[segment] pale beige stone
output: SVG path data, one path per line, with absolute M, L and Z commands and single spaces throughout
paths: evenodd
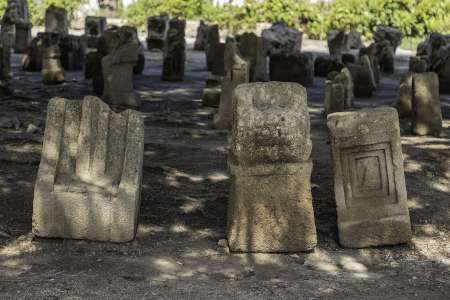
M 331 146 L 334 169 L 334 185 L 338 217 L 339 242 L 346 247 L 356 248 L 397 244 L 409 242 L 412 234 L 407 202 L 407 196 L 403 166 L 403 160 L 401 146 L 399 121 L 396 109 L 387 107 L 371 109 L 365 109 L 353 112 L 341 112 L 328 115 L 328 126 L 331 136 Z
M 308 251 L 315 248 L 317 241 L 311 192 L 310 177 L 312 172 L 310 126 L 306 91 L 300 84 L 271 82 L 263 83 L 242 84 L 236 88 L 234 99 L 234 112 L 231 148 L 228 163 L 231 174 L 231 192 L 228 211 L 228 226 L 227 233 L 230 250 L 238 252 L 289 252 Z
M 96 97 L 87 97 L 82 101 L 78 101 L 55 98 L 49 102 L 42 155 L 36 182 L 33 205 L 33 233 L 38 236 L 120 242 L 126 242 L 134 239 L 139 209 L 143 162 L 144 132 L 143 119 L 138 112 L 130 110 L 117 114 L 111 111 L 108 106 Z

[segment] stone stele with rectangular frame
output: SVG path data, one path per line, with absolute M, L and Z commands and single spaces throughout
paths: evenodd
M 373 109 L 365 109 L 355 112 L 343 112 L 328 115 L 328 125 L 332 139 L 332 153 L 334 168 L 335 193 L 337 206 L 339 236 L 340 242 L 343 246 L 356 248 L 373 246 L 390 245 L 408 242 L 411 238 L 410 218 L 407 206 L 407 195 L 405 183 L 398 116 L 397 112 L 394 108 L 382 107 Z

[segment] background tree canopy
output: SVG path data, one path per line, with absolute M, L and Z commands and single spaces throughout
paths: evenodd
M 293 26 L 301 28 L 312 38 L 324 38 L 329 30 L 336 29 L 342 29 L 346 30 L 355 29 L 363 33 L 369 39 L 376 26 L 382 24 L 398 27 L 409 37 L 422 37 L 433 31 L 445 33 L 450 33 L 450 0 L 336 0 L 329 3 L 321 1 L 312 5 L 308 0 L 246 0 L 244 5 L 239 7 L 228 4 L 218 7 L 214 5 L 212 0 L 137 0 L 136 2 L 122 11 L 122 15 L 130 23 L 137 26 L 145 26 L 148 16 L 165 12 L 189 19 L 201 19 L 218 24 L 223 28 L 227 28 L 233 31 L 241 29 L 251 29 L 259 22 L 272 22 L 282 20 Z M 75 11 L 85 0 L 29 0 L 33 23 L 37 25 L 43 24 L 45 8 L 51 4 L 65 7 L 72 16 Z M 7 0 L 0 0 L 0 8 L 2 12 L 6 5 Z

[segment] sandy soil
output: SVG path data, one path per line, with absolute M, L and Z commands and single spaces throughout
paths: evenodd
M 230 254 L 218 241 L 225 238 L 226 212 L 229 184 L 226 168 L 227 132 L 211 129 L 214 109 L 202 107 L 200 98 L 206 75 L 204 53 L 188 52 L 186 81 L 179 83 L 160 82 L 161 58 L 160 53 L 146 53 L 147 65 L 144 75 L 136 77 L 136 86 L 145 101 L 143 107 L 146 128 L 144 177 L 138 234 L 135 242 L 124 244 L 101 243 L 55 239 L 36 239 L 30 234 L 34 183 L 39 163 L 42 133 L 25 133 L 30 122 L 44 129 L 47 102 L 52 96 L 61 96 L 74 99 L 90 94 L 90 83 L 84 80 L 81 72 L 67 73 L 67 83 L 57 86 L 42 86 L 40 74 L 20 72 L 20 57 L 14 56 L 15 76 L 13 82 L 16 96 L 1 99 L 0 116 L 16 116 L 22 125 L 17 129 L 0 129 L 0 299 L 293 299 L 448 299 L 450 294 L 450 95 L 441 95 L 445 129 L 441 138 L 410 136 L 408 120 L 402 120 L 402 139 L 409 203 L 414 235 L 412 242 L 406 245 L 355 250 L 343 248 L 338 244 L 330 151 L 325 121 L 321 116 L 324 94 L 324 80 L 318 78 L 314 87 L 308 89 L 314 148 L 313 194 L 319 243 L 315 252 L 280 255 L 256 254 Z M 380 89 L 371 99 L 356 99 L 357 107 L 389 105 L 396 96 L 399 76 L 406 68 L 407 52 L 399 52 L 397 59 L 398 73 L 383 79 Z M 326 52 L 321 43 L 305 42 L 305 49 L 317 52 Z

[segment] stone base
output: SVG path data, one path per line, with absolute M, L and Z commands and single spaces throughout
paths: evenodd
M 240 167 L 230 164 L 232 182 L 231 195 L 228 210 L 228 227 L 227 234 L 230 250 L 236 252 L 265 252 L 269 253 L 310 251 L 315 248 L 317 241 L 310 182 L 312 167 L 312 161 L 303 163 L 281 164 L 270 164 L 247 167 Z
M 342 246 L 352 248 L 361 248 L 374 246 L 395 245 L 409 242 L 412 238 L 410 219 L 408 215 L 383 218 L 376 220 L 370 220 L 350 222 L 339 222 L 339 241 Z

